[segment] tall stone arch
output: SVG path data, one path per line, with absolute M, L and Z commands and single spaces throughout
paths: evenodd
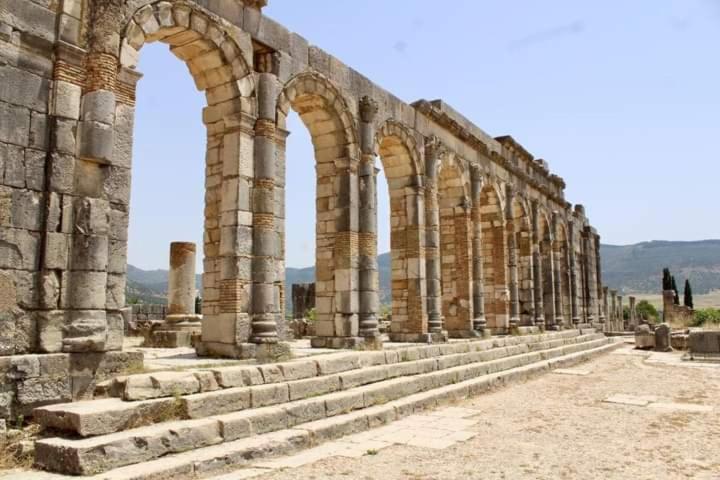
M 252 122 L 242 122 L 254 114 L 254 84 L 243 48 L 237 43 L 238 33 L 233 27 L 203 12 L 199 7 L 157 1 L 130 12 L 119 30 L 119 42 L 114 50 L 113 32 L 96 33 L 94 45 L 87 56 L 79 125 L 77 155 L 73 170 L 74 226 L 70 248 L 71 261 L 65 282 L 67 294 L 63 306 L 69 316 L 62 341 L 64 351 L 104 350 L 102 337 L 122 326 L 121 314 L 125 307 L 126 265 L 135 85 L 140 76 L 134 69 L 140 49 L 147 42 L 160 41 L 169 45 L 171 52 L 186 63 L 198 89 L 205 92 L 208 103 L 201 116 L 208 132 L 206 163 L 206 189 L 204 305 L 203 337 L 211 344 L 239 336 L 247 322 L 247 301 L 248 268 L 241 268 L 247 243 L 241 241 L 244 227 L 241 213 L 249 211 L 238 192 L 238 184 L 248 173 L 241 158 L 244 144 L 252 144 L 252 138 L 242 129 L 252 129 Z
M 285 129 L 285 120 L 291 109 L 297 113 L 308 130 L 314 147 L 317 176 L 316 193 L 317 224 L 316 229 L 316 336 L 312 345 L 331 347 L 352 346 L 361 341 L 359 333 L 359 206 L 358 174 L 359 156 L 358 131 L 353 112 L 339 90 L 325 77 L 314 71 L 293 76 L 284 86 L 277 101 L 277 125 Z M 280 174 L 277 192 L 277 202 L 284 203 L 284 175 Z M 278 157 L 280 163 L 279 171 L 284 172 L 285 153 L 283 148 Z M 284 248 L 280 248 L 279 264 L 284 266 Z M 278 222 L 281 226 L 285 219 L 278 218 Z M 284 243 L 284 234 L 279 241 Z
M 508 266 L 507 261 L 508 255 L 505 234 L 505 208 L 499 188 L 494 180 L 491 179 L 483 185 L 480 195 L 480 220 L 482 227 L 482 260 L 483 264 L 485 313 L 488 328 L 495 333 L 506 333 L 509 326 L 509 305 L 510 295 L 508 285 Z
M 455 155 L 447 154 L 440 163 L 438 177 L 437 201 L 439 214 L 440 254 L 440 269 L 442 300 L 442 312 L 445 328 L 451 337 L 466 337 L 476 335 L 473 325 L 474 314 L 473 303 L 473 288 L 472 209 L 469 175 L 460 159 Z
M 391 119 L 384 122 L 378 129 L 376 137 L 377 151 L 380 157 L 388 184 L 390 199 L 391 249 L 392 317 L 390 338 L 395 341 L 419 341 L 428 339 L 429 329 L 427 319 L 426 291 L 425 238 L 425 193 L 423 189 L 423 171 L 420 166 L 422 156 L 415 135 L 399 122 Z

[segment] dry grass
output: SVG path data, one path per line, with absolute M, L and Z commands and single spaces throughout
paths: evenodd
M 35 424 L 31 424 L 21 430 L 8 430 L 8 437 L 0 437 L 0 471 L 16 469 L 28 469 L 32 467 L 34 460 L 33 452 L 23 448 L 22 442 L 32 441 L 37 437 L 41 430 L 39 425 Z
M 694 305 L 696 309 L 701 308 L 720 308 L 720 291 L 714 291 L 707 294 L 693 294 Z M 638 302 L 642 300 L 646 300 L 658 309 L 662 309 L 662 295 L 658 294 L 628 294 L 636 297 Z M 623 303 L 627 306 L 627 301 Z

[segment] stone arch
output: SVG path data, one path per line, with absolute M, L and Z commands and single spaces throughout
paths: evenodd
M 293 77 L 283 86 L 277 101 L 277 125 L 283 131 L 286 127 L 286 119 L 291 109 L 296 112 L 309 132 L 314 149 L 316 174 L 316 283 L 315 287 L 316 303 L 316 335 L 326 339 L 342 337 L 358 337 L 358 239 L 357 208 L 358 204 L 357 177 L 359 150 L 355 120 L 348 103 L 337 88 L 326 78 L 316 72 L 306 72 Z M 278 156 L 279 165 L 276 186 L 277 202 L 285 202 L 285 151 L 284 146 Z M 278 218 L 281 234 L 278 262 L 284 266 L 284 218 Z
M 538 246 L 542 287 L 543 313 L 546 325 L 551 325 L 555 323 L 556 316 L 555 299 L 554 288 L 555 290 L 555 258 L 553 250 L 553 246 L 555 235 L 552 230 L 551 219 L 544 208 L 538 209 L 538 238 L 535 240 Z
M 125 303 L 127 244 L 135 88 L 140 76 L 135 70 L 140 50 L 145 43 L 159 41 L 170 45 L 171 52 L 185 62 L 199 90 L 205 91 L 208 105 L 201 114 L 208 133 L 206 156 L 206 184 L 203 302 L 204 325 L 214 324 L 226 313 L 233 330 L 209 337 L 210 341 L 219 341 L 228 336 L 234 337 L 239 315 L 246 314 L 249 307 L 247 290 L 251 278 L 244 278 L 237 266 L 244 254 L 240 211 L 249 209 L 236 194 L 226 199 L 224 192 L 238 188 L 238 183 L 252 176 L 252 171 L 243 170 L 243 143 L 252 144 L 253 121 L 242 124 L 243 116 L 250 118 L 255 113 L 254 82 L 243 49 L 236 43 L 227 23 L 216 19 L 189 5 L 158 2 L 142 6 L 120 23 L 118 49 L 114 52 L 104 45 L 109 34 L 96 24 L 92 35 L 98 38 L 98 50 L 93 50 L 87 55 L 85 84 L 83 91 L 74 191 L 78 199 L 78 214 L 87 218 L 106 214 L 107 225 L 96 230 L 75 232 L 73 244 L 87 246 L 92 242 L 98 253 L 105 247 L 102 264 L 82 265 L 79 254 L 77 265 L 71 266 L 69 289 L 78 300 L 68 307 L 74 309 L 72 321 L 103 323 L 107 331 L 109 324 L 117 322 Z M 79 328 L 77 334 L 69 333 L 68 350 L 87 343 L 87 329 Z M 91 285 L 105 285 L 105 291 L 88 295 L 87 288 Z M 225 213 L 238 220 L 231 225 L 221 221 Z M 221 268 L 224 262 L 237 268 Z
M 425 218 L 422 189 L 420 161 L 421 156 L 417 141 L 409 129 L 397 121 L 390 119 L 381 124 L 377 130 L 375 144 L 387 180 L 390 199 L 392 309 L 391 338 L 399 340 L 406 340 L 415 335 L 428 333 L 426 297 L 425 254 L 423 245 Z
M 555 252 L 558 257 L 559 271 L 559 280 L 556 284 L 560 287 L 557 293 L 560 297 L 561 312 L 557 312 L 558 318 L 563 318 L 563 325 L 571 325 L 571 278 L 569 240 L 567 225 L 562 221 L 558 221 L 557 226 L 555 246 Z
M 440 268 L 442 300 L 442 310 L 445 328 L 452 337 L 467 336 L 473 329 L 473 314 L 472 291 L 473 277 L 472 268 L 472 207 L 470 199 L 468 176 L 459 157 L 447 153 L 439 164 L 438 179 L 438 199 L 440 238 Z
M 506 333 L 509 323 L 509 298 L 507 260 L 507 247 L 505 239 L 505 221 L 504 208 L 498 187 L 491 180 L 483 186 L 480 196 L 480 216 L 482 228 L 482 259 L 483 263 L 485 312 L 488 328 L 497 333 Z
M 535 316 L 533 272 L 532 265 L 532 236 L 531 221 L 527 201 L 522 197 L 516 196 L 510 200 L 508 207 L 509 221 L 506 227 L 508 237 L 514 235 L 514 239 L 508 239 L 509 250 L 511 245 L 515 245 L 514 259 L 516 263 L 514 267 L 517 271 L 517 290 L 518 294 L 517 303 L 520 326 L 526 326 L 533 325 Z M 508 253 L 512 262 L 513 257 L 512 252 Z M 513 265 L 508 266 L 512 269 Z

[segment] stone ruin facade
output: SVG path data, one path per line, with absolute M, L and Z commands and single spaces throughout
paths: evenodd
M 317 175 L 316 310 L 314 346 L 344 348 L 378 340 L 377 197 L 389 195 L 392 250 L 392 320 L 389 336 L 392 341 L 424 342 L 507 332 L 533 326 L 551 330 L 604 322 L 607 310 L 603 295 L 599 256 L 600 239 L 580 204 L 573 207 L 564 197 L 565 182 L 509 136 L 492 138 L 440 99 L 406 104 L 356 71 L 261 13 L 266 0 L 4 0 L 0 6 L 0 355 L 0 418 L 43 403 L 84 397 L 104 371 L 122 360 L 123 326 L 131 312 L 125 300 L 127 238 L 136 86 L 142 75 L 135 67 L 144 44 L 161 41 L 187 66 L 197 88 L 206 94 L 207 106 L 197 115 L 207 128 L 203 301 L 200 354 L 248 359 L 279 344 L 284 328 L 285 161 L 286 117 L 291 110 L 298 113 L 313 139 Z M 390 191 L 376 191 L 377 165 L 382 164 Z

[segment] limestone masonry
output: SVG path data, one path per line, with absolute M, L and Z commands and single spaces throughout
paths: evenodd
M 552 330 L 604 324 L 609 304 L 600 271 L 600 238 L 580 206 L 565 201 L 563 181 L 510 136 L 492 138 L 441 100 L 421 100 L 408 105 L 351 68 L 262 14 L 266 0 L 147 1 L 143 0 L 1 0 L 0 5 L 0 378 L 0 418 L 14 418 L 38 406 L 91 396 L 97 382 L 137 358 L 122 350 L 124 325 L 132 316 L 125 297 L 130 184 L 138 56 L 145 43 L 159 41 L 187 65 L 198 89 L 204 91 L 208 102 L 201 115 L 207 130 L 202 339 L 196 348 L 205 355 L 247 359 L 278 348 L 285 335 L 284 247 L 286 118 L 291 109 L 299 114 L 313 139 L 317 176 L 317 245 L 313 347 L 343 348 L 378 342 L 377 195 L 376 166 L 382 164 L 389 183 L 392 260 L 392 321 L 389 338 L 397 342 L 442 342 L 448 338 L 500 334 L 531 326 Z M 178 253 L 176 283 L 182 312 L 171 303 L 169 313 L 191 314 L 192 276 L 182 268 L 191 261 Z M 623 310 L 612 291 L 613 313 Z

